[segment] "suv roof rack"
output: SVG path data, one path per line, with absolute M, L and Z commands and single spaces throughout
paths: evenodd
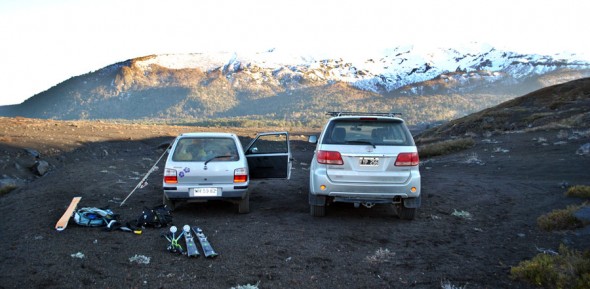
M 332 112 L 327 112 L 326 114 L 333 117 L 340 116 L 382 116 L 393 117 L 400 116 L 403 114 L 399 112 L 338 112 L 334 111 Z

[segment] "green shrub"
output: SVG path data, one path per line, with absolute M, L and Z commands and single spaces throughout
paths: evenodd
M 583 223 L 578 219 L 574 215 L 575 212 L 580 209 L 582 205 L 572 205 L 564 209 L 555 210 L 547 214 L 540 216 L 537 220 L 538 226 L 542 229 L 547 231 L 558 230 L 563 230 L 574 229 L 582 227 Z
M 573 186 L 568 189 L 565 193 L 566 196 L 573 197 L 586 198 L 590 198 L 590 186 L 587 186 L 580 185 L 576 186 Z
M 537 255 L 531 260 L 527 260 L 520 262 L 518 266 L 511 268 L 510 272 L 512 279 L 519 279 L 545 288 L 572 289 L 577 289 L 590 288 L 590 251 L 581 252 L 569 249 L 565 246 L 561 244 L 558 255 L 549 255 L 542 253 Z
M 462 138 L 458 139 L 447 140 L 435 143 L 427 144 L 419 147 L 419 154 L 421 158 L 425 158 L 435 156 L 443 155 L 467 149 L 475 145 L 475 141 L 471 138 Z

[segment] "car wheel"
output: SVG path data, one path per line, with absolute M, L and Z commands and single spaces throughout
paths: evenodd
M 248 192 L 244 198 L 239 201 L 238 206 L 238 211 L 240 214 L 244 214 L 249 213 L 250 209 L 249 208 L 249 199 L 250 193 Z
M 403 204 L 399 204 L 397 208 L 399 218 L 405 220 L 415 220 L 416 208 L 406 208 Z
M 176 202 L 171 200 L 167 198 L 165 194 L 163 196 L 163 204 L 171 211 L 175 210 Z
M 325 206 L 317 205 L 310 205 L 310 214 L 315 217 L 321 217 L 325 216 Z

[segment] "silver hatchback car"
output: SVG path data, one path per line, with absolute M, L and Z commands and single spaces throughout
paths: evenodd
M 191 202 L 202 202 L 220 199 L 232 201 L 238 204 L 238 213 L 249 213 L 249 182 L 253 179 L 290 178 L 291 165 L 292 161 L 289 143 L 289 136 L 287 132 L 259 133 L 244 150 L 238 137 L 231 133 L 187 133 L 179 135 L 173 142 L 168 155 L 165 167 L 163 181 L 163 203 L 173 210 L 178 202 L 182 201 Z
M 363 205 L 369 208 L 376 204 L 394 204 L 401 219 L 414 219 L 416 210 L 421 204 L 421 181 L 418 152 L 412 136 L 404 122 L 397 113 L 329 112 L 330 117 L 319 138 L 311 136 L 309 141 L 317 145 L 310 168 L 309 202 L 311 216 L 324 216 L 326 206 L 333 202 L 344 202 L 353 203 L 356 207 Z

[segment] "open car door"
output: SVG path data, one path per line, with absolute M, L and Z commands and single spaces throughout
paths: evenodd
M 266 133 L 259 133 L 253 141 L 246 147 L 245 152 L 248 162 L 250 177 L 252 179 L 260 179 L 283 178 L 290 179 L 292 160 L 289 142 L 289 137 L 288 132 L 268 132 Z

